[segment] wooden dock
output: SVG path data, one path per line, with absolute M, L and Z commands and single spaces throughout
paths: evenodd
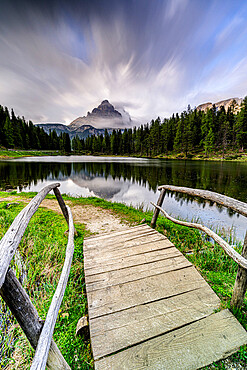
M 84 264 L 88 306 L 91 343 L 96 370 L 117 369 L 121 370 L 140 369 L 197 369 L 228 356 L 235 351 L 242 345 L 247 343 L 247 333 L 231 313 L 227 310 L 219 311 L 220 300 L 194 267 L 174 246 L 166 237 L 146 225 L 141 225 L 123 231 L 93 236 L 85 239 L 84 244 Z

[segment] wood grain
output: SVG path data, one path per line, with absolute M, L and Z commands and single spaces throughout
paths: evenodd
M 129 267 L 116 270 L 94 275 L 86 276 L 85 279 L 87 287 L 88 292 L 104 288 L 115 285 L 122 284 L 128 282 L 143 279 L 141 278 L 157 275 L 166 272 L 178 270 L 192 265 L 188 260 L 183 257 L 183 254 L 178 256 L 172 257 L 166 259 L 162 259 L 158 261 L 148 263 Z
M 91 339 L 93 343 L 93 356 L 96 359 L 115 352 L 165 333 L 201 319 L 213 313 L 219 306 L 220 300 L 208 286 L 169 298 L 130 308 L 123 311 L 99 317 L 91 320 L 90 325 Z
M 153 240 L 148 240 L 140 238 L 141 240 L 135 242 L 127 243 L 123 243 L 123 248 L 109 249 L 104 249 L 104 253 L 100 252 L 100 250 L 96 251 L 85 252 L 84 257 L 85 261 L 87 261 L 87 266 L 91 267 L 91 265 L 95 265 L 95 263 L 102 263 L 106 262 L 110 260 L 111 261 L 129 256 L 132 256 L 137 254 L 146 253 L 162 249 L 174 248 L 173 244 L 168 240 L 164 240 L 157 238 Z
M 98 240 L 97 243 L 93 242 L 92 240 L 88 240 L 86 239 L 88 247 L 88 249 L 92 250 L 96 248 L 99 246 L 108 248 L 112 246 L 116 247 L 116 245 L 120 245 L 123 242 L 128 243 L 126 242 L 131 242 L 137 240 L 142 237 L 144 238 L 147 237 L 153 237 L 157 236 L 161 239 L 167 239 L 166 237 L 160 234 L 156 231 L 152 229 L 149 228 L 149 230 L 145 229 L 137 230 L 133 232 L 127 234 L 111 237 L 104 238 L 103 240 Z
M 195 289 L 200 288 L 207 284 L 194 267 L 188 267 L 177 271 L 173 271 L 141 279 L 137 281 L 133 281 L 90 292 L 87 291 L 89 315 L 90 319 L 103 315 L 126 309 L 134 306 L 173 296 Z
M 182 254 L 175 247 L 163 248 L 157 249 L 150 252 L 133 254 L 133 255 L 126 256 L 122 258 L 117 258 L 113 260 L 108 260 L 103 263 L 95 263 L 89 264 L 85 257 L 84 262 L 84 268 L 86 276 L 98 274 L 104 272 L 116 270 L 132 266 L 140 265 L 160 260 L 161 259 L 173 258 Z
M 130 228 L 127 228 L 126 230 L 107 232 L 96 235 L 85 237 L 85 239 L 88 243 L 89 246 L 91 242 L 92 243 L 94 244 L 96 243 L 100 240 L 104 240 L 105 239 L 123 235 L 127 234 L 134 233 L 139 230 L 145 230 L 145 229 L 150 231 L 150 227 L 146 224 L 141 224 L 143 225 L 137 225 Z
M 185 370 L 198 369 L 228 356 L 237 350 L 239 347 L 247 342 L 247 336 L 246 332 L 232 314 L 227 310 L 222 311 L 168 333 L 134 346 L 118 353 L 101 359 L 95 362 L 95 370 L 139 370 L 143 369 L 156 370 L 166 369 L 175 370 Z
M 85 278 L 88 302 L 89 322 L 92 348 L 96 370 L 107 369 L 115 370 L 134 369 L 196 369 L 219 359 L 247 341 L 245 331 L 229 312 L 213 314 L 215 310 L 219 308 L 220 300 L 194 267 L 173 245 L 168 239 L 162 236 L 156 231 L 151 234 L 145 225 L 145 230 L 141 227 L 130 233 L 126 231 L 114 234 L 111 239 L 111 234 L 105 235 L 103 239 L 97 238 L 84 241 L 84 264 Z

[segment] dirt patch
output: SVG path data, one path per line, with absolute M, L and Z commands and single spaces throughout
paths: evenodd
M 86 229 L 93 233 L 102 233 L 127 229 L 130 227 L 126 223 L 122 222 L 121 218 L 115 214 L 110 210 L 106 210 L 101 208 L 90 205 L 75 205 L 70 201 L 66 201 L 66 203 L 71 209 L 74 221 L 75 222 L 82 223 L 86 225 Z M 44 199 L 40 206 L 53 210 L 58 213 L 62 213 L 57 201 L 49 199 Z M 21 201 L 27 203 L 32 199 L 23 198 L 16 196 L 0 197 L 0 201 L 16 202 Z

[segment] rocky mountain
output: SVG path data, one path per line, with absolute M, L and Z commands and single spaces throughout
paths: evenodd
M 88 111 L 87 116 L 79 117 L 72 121 L 68 126 L 61 124 L 57 123 L 37 124 L 39 126 L 43 128 L 48 134 L 50 130 L 55 130 L 59 136 L 62 132 L 69 133 L 71 139 L 76 136 L 78 136 L 81 138 L 85 138 L 92 135 L 98 135 L 103 134 L 106 127 L 110 135 L 114 127 L 119 128 L 125 126 L 130 126 L 131 122 L 131 119 L 129 115 L 126 111 L 122 110 L 122 114 L 114 108 L 113 104 L 110 104 L 108 100 L 103 100 L 101 104 L 96 108 L 93 109 L 91 113 Z M 97 129 L 94 125 L 98 127 Z
M 93 109 L 91 113 L 89 112 L 88 111 L 87 116 L 79 117 L 72 122 L 70 123 L 69 127 L 73 130 L 83 125 L 91 125 L 99 127 L 120 127 L 127 122 L 123 122 L 123 118 L 121 114 L 121 113 L 114 109 L 114 105 L 110 104 L 108 100 L 104 100 L 98 107 Z M 130 117 L 129 116 L 129 121 L 131 121 Z
M 212 105 L 214 104 L 217 110 L 220 109 L 221 106 L 224 106 L 226 111 L 232 105 L 234 105 L 234 112 L 236 113 L 240 110 L 241 104 L 243 100 L 242 98 L 231 98 L 229 99 L 223 100 L 216 103 L 213 103 L 210 102 L 202 104 L 197 107 L 197 110 L 201 110 L 205 112 L 208 110 L 206 109 L 210 109 L 214 106 Z

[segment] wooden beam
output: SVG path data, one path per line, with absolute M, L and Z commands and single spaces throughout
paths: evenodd
M 158 187 L 158 190 L 171 190 L 169 191 L 184 193 L 192 196 L 196 196 L 216 203 L 220 205 L 224 206 L 247 217 L 247 203 L 243 202 L 240 201 L 235 199 L 218 193 L 206 190 L 196 189 L 191 188 L 174 186 L 170 185 L 163 185 Z
M 214 232 L 205 226 L 195 223 L 191 223 L 178 220 L 172 217 L 160 207 L 152 202 L 151 203 L 152 205 L 160 209 L 160 211 L 164 214 L 166 218 L 175 223 L 183 226 L 195 228 L 204 232 L 208 235 L 220 245 L 223 249 L 234 261 L 238 263 L 238 265 L 244 268 L 245 269 L 247 269 L 247 259 L 243 257 L 230 246 L 230 245 Z
M 39 316 L 37 311 L 26 292 L 16 277 L 13 271 L 9 269 L 6 275 L 5 280 L 0 291 L 1 296 L 8 306 L 20 325 L 30 343 L 34 349 L 36 349 L 39 337 L 43 324 L 43 322 Z M 47 367 L 51 370 L 70 370 L 70 367 L 64 359 L 55 342 L 52 340 L 47 362 Z
M 59 190 L 56 186 L 53 190 L 60 207 L 67 223 L 69 227 L 69 217 L 67 209 L 65 203 Z
M 2 287 L 9 265 L 16 250 L 20 242 L 28 224 L 31 218 L 37 210 L 40 204 L 48 193 L 53 189 L 61 185 L 58 182 L 53 184 L 49 185 L 42 189 L 30 202 L 17 216 L 6 233 L 3 237 L 0 242 L 0 288 Z
M 65 260 L 61 275 L 49 309 L 47 315 L 42 331 L 39 338 L 38 344 L 32 364 L 31 370 L 45 370 L 48 355 L 54 329 L 58 313 L 64 294 L 68 279 L 73 256 L 74 248 L 74 227 L 72 214 L 70 208 L 66 205 L 69 218 L 69 234 Z
M 153 216 L 151 221 L 151 225 L 149 225 L 153 228 L 155 228 L 157 219 L 160 211 L 158 208 L 155 208 Z M 161 192 L 158 199 L 157 205 L 161 207 L 162 206 L 165 195 L 165 189 L 161 189 Z
M 243 304 L 244 299 L 247 287 L 247 270 L 239 265 L 236 278 L 234 286 L 233 293 L 231 301 L 231 307 L 240 308 Z M 247 258 L 247 233 L 246 231 L 242 252 L 242 257 Z

